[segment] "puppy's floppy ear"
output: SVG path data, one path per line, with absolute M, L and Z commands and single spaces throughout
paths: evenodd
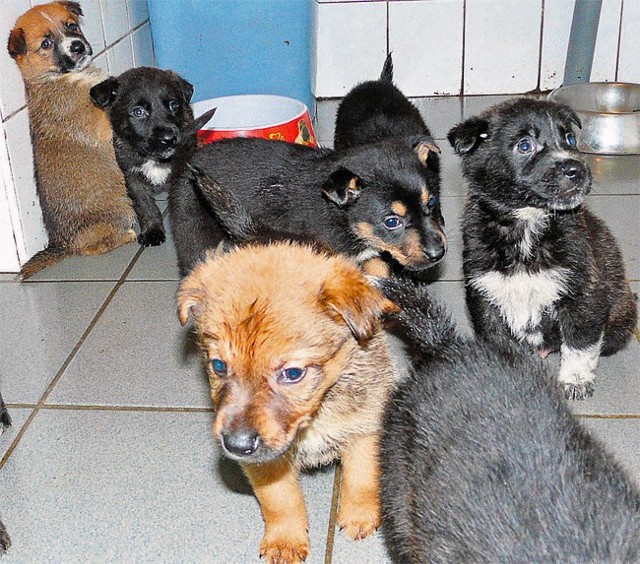
M 69 12 L 77 16 L 82 16 L 83 14 L 82 10 L 79 3 L 71 1 L 59 1 L 58 3 L 63 5 Z
M 559 115 L 560 119 L 569 121 L 574 124 L 580 129 L 582 129 L 582 122 L 578 116 L 571 107 L 565 105 L 561 107 L 559 111 Z
M 487 120 L 476 116 L 469 119 L 464 122 L 453 127 L 448 133 L 447 138 L 457 154 L 465 154 L 470 152 L 480 145 L 483 141 L 489 137 L 489 124 Z
M 432 153 L 440 154 L 442 152 L 433 138 L 429 136 L 422 136 L 412 139 L 412 148 L 416 153 L 421 162 L 426 165 L 429 154 Z
M 321 305 L 333 318 L 346 324 L 357 341 L 367 340 L 372 337 L 379 325 L 379 321 L 383 316 L 398 310 L 397 306 L 384 296 L 381 291 L 369 283 L 362 272 L 355 265 L 347 264 L 340 264 L 329 278 L 324 281 L 318 300 Z
M 180 285 L 177 296 L 178 310 L 178 317 L 182 326 L 186 325 L 190 314 L 192 314 L 196 317 L 203 311 L 206 298 L 206 290 L 205 285 L 202 279 L 204 265 L 200 264 L 194 268 L 192 272 L 183 279 Z
M 205 125 L 206 125 L 216 112 L 217 108 L 212 108 L 198 117 L 194 121 L 194 131 L 196 132 L 201 129 Z
M 191 99 L 194 92 L 194 88 L 192 84 L 186 80 L 176 72 L 169 70 L 166 72 L 170 74 L 177 83 L 184 97 L 185 101 L 189 102 Z
M 356 201 L 360 197 L 361 183 L 359 177 L 344 167 L 340 167 L 330 175 L 324 184 L 322 191 L 325 196 L 331 201 L 340 207 L 344 207 Z
M 92 100 L 98 107 L 105 108 L 110 106 L 116 99 L 120 84 L 118 79 L 115 77 L 110 77 L 91 88 L 89 93 Z
M 27 44 L 23 28 L 16 28 L 11 31 L 8 41 L 8 51 L 11 57 L 15 59 L 18 55 L 25 55 L 27 52 Z

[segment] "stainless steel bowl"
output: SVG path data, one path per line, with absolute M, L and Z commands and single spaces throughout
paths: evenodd
M 640 154 L 640 84 L 632 83 L 617 83 L 593 82 L 561 87 L 551 92 L 548 97 L 550 100 L 570 106 L 578 115 L 582 122 L 582 129 L 577 133 L 578 149 L 583 152 L 601 154 Z

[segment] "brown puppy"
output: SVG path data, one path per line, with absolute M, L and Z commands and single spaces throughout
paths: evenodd
M 310 553 L 306 511 L 298 479 L 300 469 L 326 464 L 341 458 L 343 470 L 339 526 L 353 539 L 365 538 L 380 525 L 378 443 L 384 406 L 402 371 L 395 364 L 385 335 L 377 329 L 379 317 L 395 308 L 347 258 L 320 252 L 300 243 L 282 242 L 249 245 L 224 255 L 211 256 L 183 280 L 178 295 L 178 314 L 183 326 L 192 313 L 207 363 L 215 414 L 213 433 L 227 456 L 239 462 L 250 480 L 261 507 L 266 529 L 259 552 L 270 562 L 299 562 Z
M 83 11 L 76 2 L 54 2 L 32 8 L 19 18 L 9 37 L 8 50 L 22 73 L 26 91 L 34 156 L 38 194 L 49 239 L 49 245 L 33 257 L 22 267 L 21 278 L 25 279 L 47 266 L 67 256 L 101 254 L 137 239 L 131 228 L 135 217 L 131 203 L 126 193 L 124 178 L 115 160 L 111 126 L 103 110 L 92 104 L 89 95 L 90 88 L 108 77 L 100 68 L 90 66 L 92 51 L 77 22 Z

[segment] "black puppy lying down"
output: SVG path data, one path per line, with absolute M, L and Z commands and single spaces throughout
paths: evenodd
M 422 173 L 424 163 L 437 148 L 429 136 L 392 140 L 339 152 L 312 149 L 301 145 L 253 138 L 224 140 L 204 146 L 189 162 L 199 174 L 184 174 L 169 193 L 169 210 L 181 274 L 186 274 L 212 249 L 237 229 L 225 229 L 214 213 L 220 195 L 211 191 L 211 187 L 231 193 L 255 224 L 296 236 L 310 236 L 325 242 L 335 251 L 352 256 L 360 263 L 367 263 L 370 272 L 385 275 L 385 266 L 378 257 L 390 258 L 409 271 L 421 271 L 441 258 L 442 236 L 430 228 L 430 212 L 435 203 L 429 196 L 429 188 Z M 199 175 L 204 176 L 200 182 L 193 179 Z
M 150 67 L 138 67 L 127 71 L 116 77 L 111 77 L 90 89 L 91 100 L 106 111 L 112 125 L 116 159 L 125 176 L 127 192 L 132 201 L 140 227 L 138 242 L 144 246 L 159 245 L 165 241 L 165 233 L 160 211 L 153 195 L 167 190 L 172 175 L 182 164 L 186 155 L 191 155 L 197 146 L 197 132 L 213 115 L 215 108 L 199 117 L 195 123 L 190 101 L 194 90 L 192 85 L 174 72 Z
M 494 351 L 485 343 L 461 339 L 443 310 L 433 304 L 425 289 L 406 281 L 381 280 L 383 292 L 402 309 L 389 320 L 407 344 L 415 371 L 398 389 L 389 403 L 383 425 L 381 493 L 384 537 L 394 562 L 638 562 L 640 558 L 640 493 L 616 462 L 571 414 L 562 395 L 536 358 L 517 349 Z

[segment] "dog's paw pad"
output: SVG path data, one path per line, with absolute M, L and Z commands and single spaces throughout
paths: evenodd
M 290 564 L 304 562 L 309 554 L 309 541 L 295 543 L 295 541 L 288 539 L 276 539 L 269 541 L 265 540 L 262 541 L 260 548 L 260 557 L 264 559 L 268 564 Z
M 165 242 L 166 238 L 164 230 L 161 228 L 154 227 L 147 230 L 141 233 L 138 237 L 138 241 L 140 245 L 145 246 L 156 246 L 160 245 Z
M 595 382 L 586 382 L 584 383 L 568 383 L 562 384 L 564 395 L 567 400 L 583 400 L 593 396 L 595 389 Z

